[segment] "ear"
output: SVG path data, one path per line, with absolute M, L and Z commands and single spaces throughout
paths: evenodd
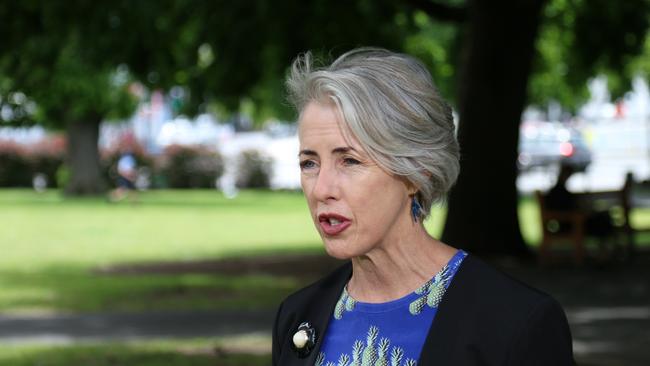
M 411 182 L 405 179 L 405 183 L 409 197 L 413 197 L 414 196 L 418 193 L 419 189 L 419 187 L 415 185 Z

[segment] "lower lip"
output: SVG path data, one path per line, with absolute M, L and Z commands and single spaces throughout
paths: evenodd
M 324 233 L 330 236 L 338 235 L 339 234 L 345 230 L 351 225 L 351 221 L 346 221 L 339 223 L 341 224 L 333 225 L 328 222 L 330 221 L 320 221 L 319 224 Z

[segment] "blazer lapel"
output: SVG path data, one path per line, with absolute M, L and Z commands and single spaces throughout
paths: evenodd
M 467 306 L 466 300 L 470 285 L 470 274 L 474 261 L 473 255 L 468 255 L 463 261 L 458 269 L 439 306 L 428 334 L 419 360 L 418 365 L 422 366 L 435 365 L 452 365 L 454 361 L 453 356 L 455 345 L 460 339 L 461 336 L 458 325 L 458 319 L 462 319 L 463 313 Z
M 285 342 L 285 348 L 282 353 L 282 357 L 279 363 L 283 366 L 310 366 L 314 365 L 322 344 L 323 338 L 326 333 L 328 324 L 338 300 L 344 287 L 348 281 L 352 273 L 352 264 L 349 262 L 343 266 L 339 275 L 322 289 L 318 298 L 313 298 L 305 309 L 301 309 L 301 312 L 296 314 L 295 324 L 288 334 L 292 337 L 300 323 L 304 322 L 308 322 L 315 328 L 317 337 L 315 347 L 306 358 L 298 358 L 293 350 L 290 349 L 292 340 Z

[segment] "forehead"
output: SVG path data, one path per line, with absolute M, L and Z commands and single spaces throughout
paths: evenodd
M 355 146 L 360 146 L 358 142 L 352 135 L 344 122 L 341 114 L 335 104 L 330 102 L 320 102 L 312 101 L 307 104 L 301 113 L 298 128 L 299 141 L 301 145 L 309 144 L 336 143 L 340 145 Z

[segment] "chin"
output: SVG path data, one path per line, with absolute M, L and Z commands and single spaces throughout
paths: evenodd
M 338 240 L 327 239 L 323 239 L 323 242 L 326 253 L 331 257 L 341 260 L 346 260 L 351 258 L 355 255 L 349 251 L 349 244 L 344 241 Z
M 328 238 L 324 237 L 322 240 L 326 251 L 329 256 L 341 260 L 346 260 L 366 254 L 368 250 L 358 250 L 361 249 L 358 243 L 349 240 L 345 240 L 340 238 Z

